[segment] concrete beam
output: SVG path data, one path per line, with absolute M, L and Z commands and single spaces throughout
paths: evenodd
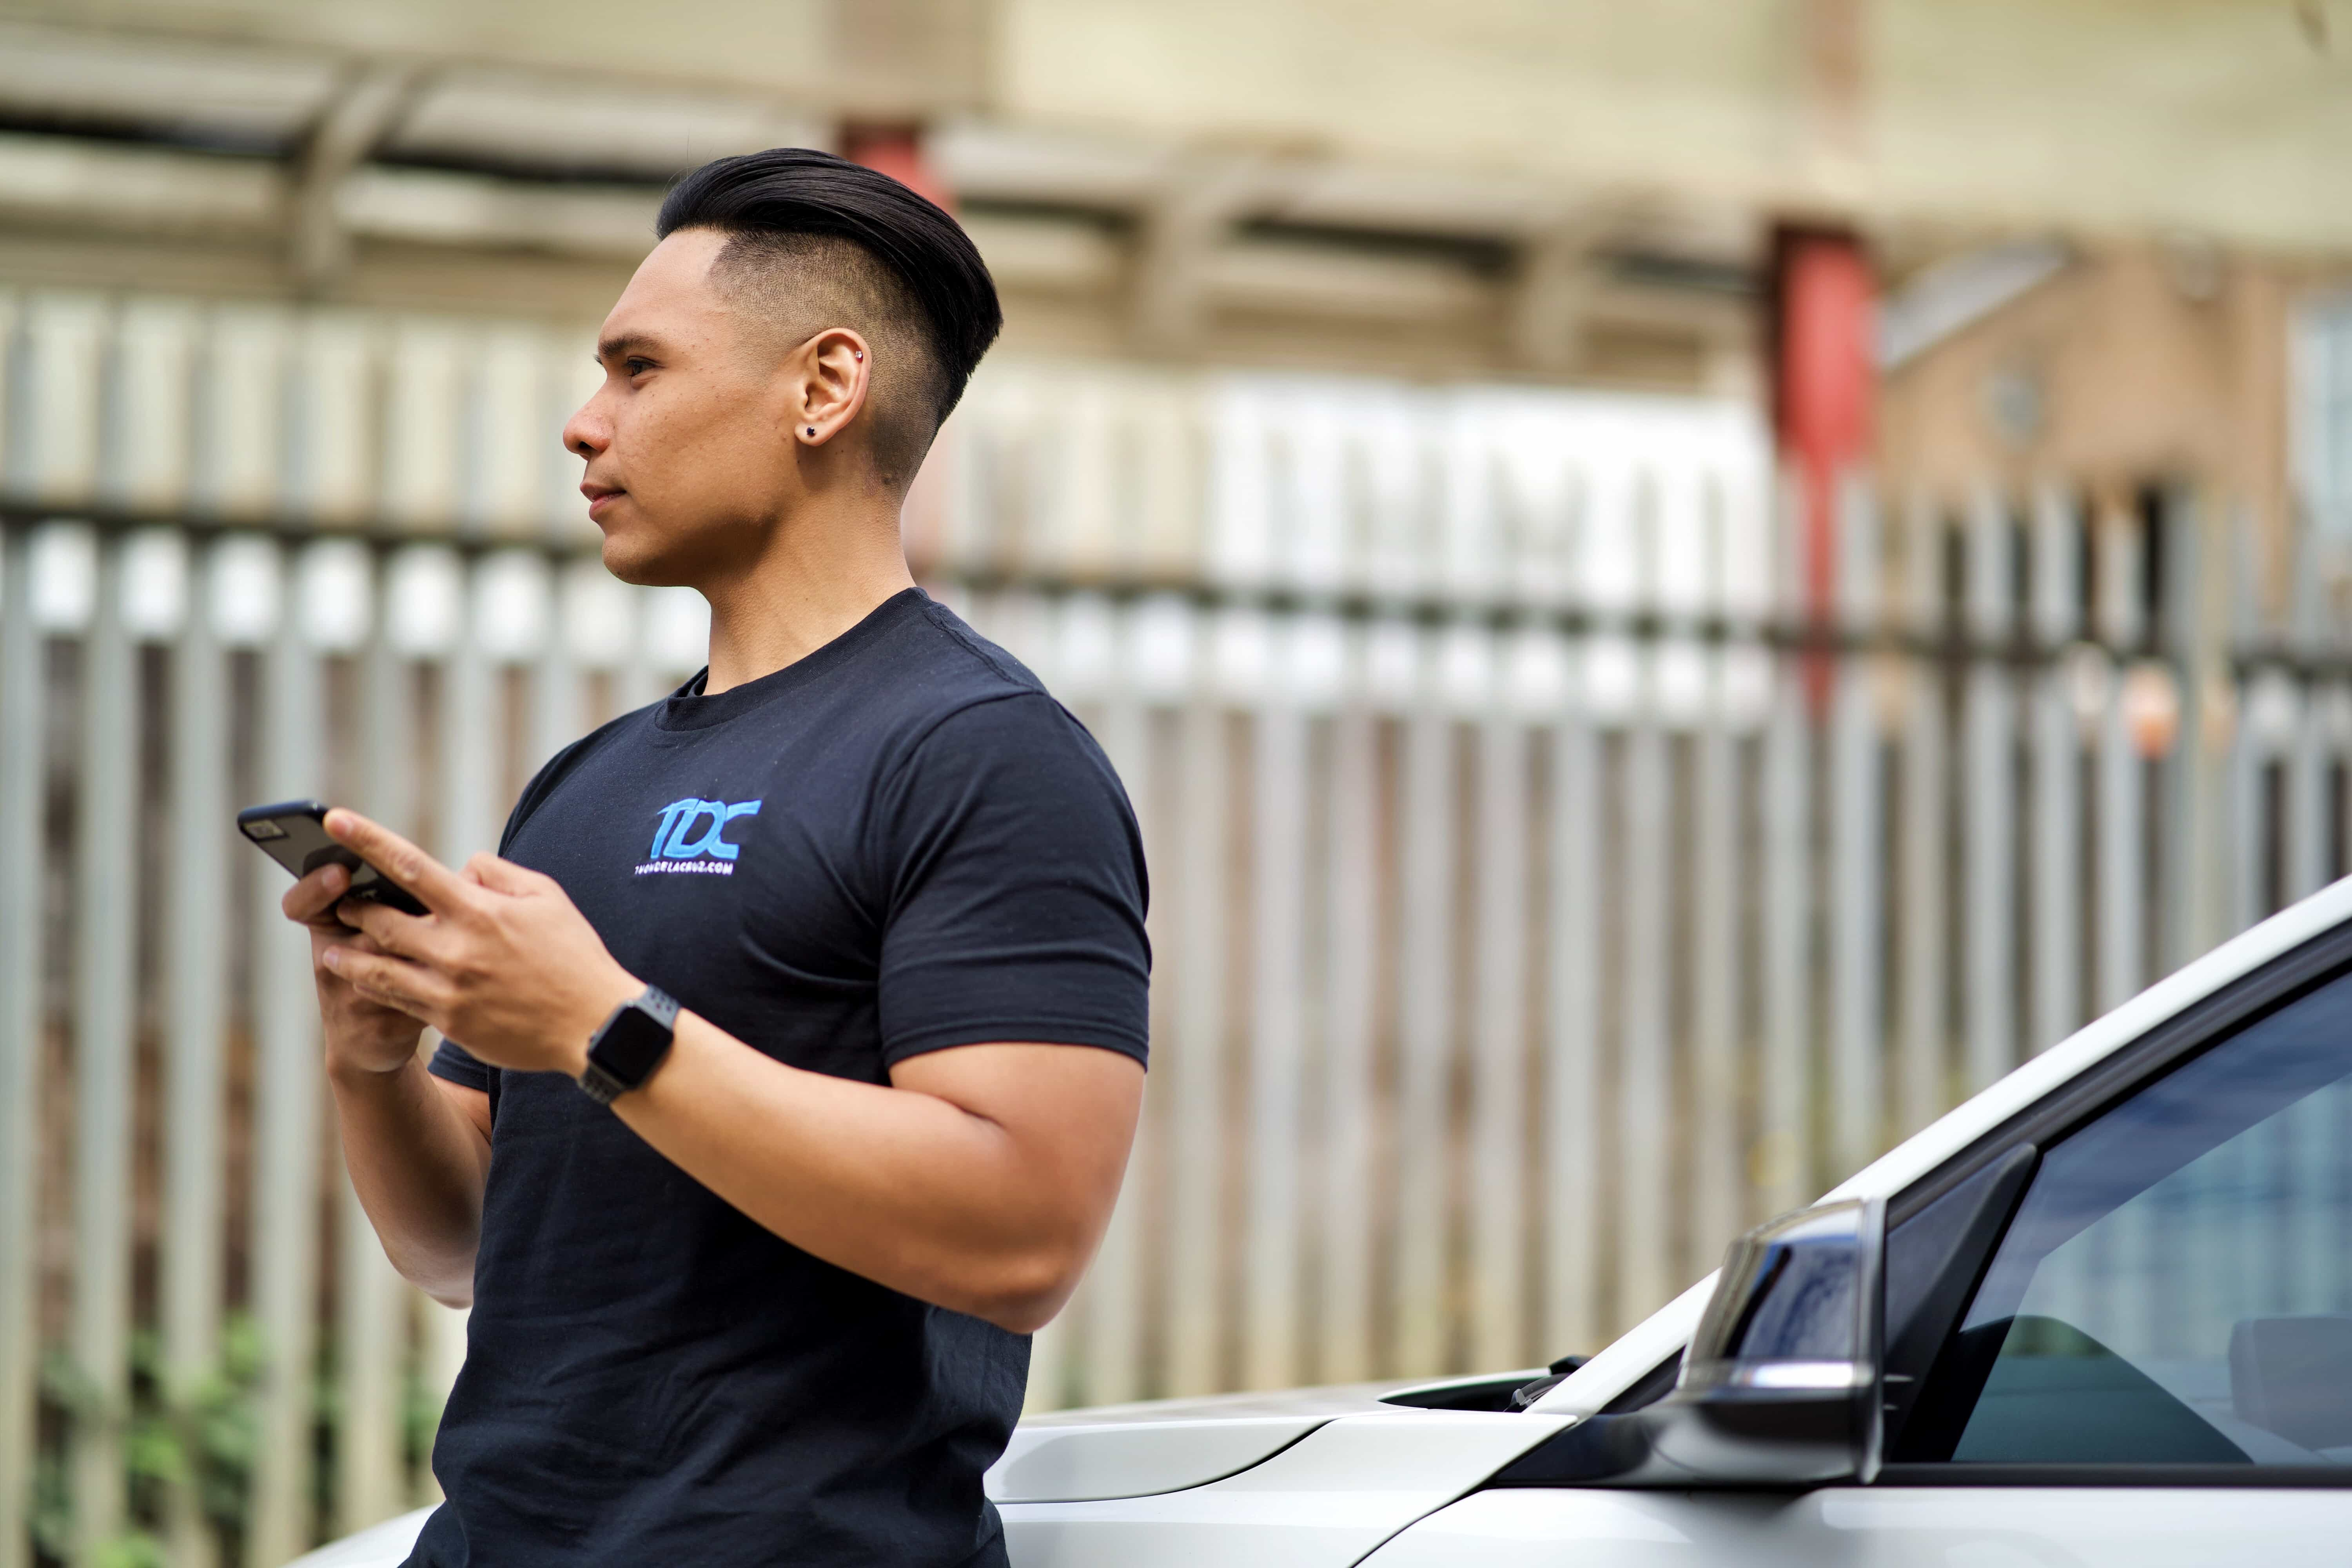
M 660 197 L 658 189 L 551 184 L 434 171 L 378 167 L 358 169 L 340 188 L 336 209 L 342 234 L 419 244 L 514 249 L 635 262 L 654 246 L 653 226 Z
M 1517 361 L 1530 371 L 1555 375 L 1574 374 L 1586 364 L 1588 335 L 1596 300 L 1606 289 L 1611 279 L 1598 247 L 1611 231 L 1612 215 L 1588 206 L 1566 214 L 1534 232 L 1521 244 L 1510 300 L 1509 346 Z
M 299 286 L 309 294 L 325 291 L 348 269 L 352 258 L 351 237 L 343 224 L 340 200 L 345 183 L 400 121 L 423 81 L 418 68 L 406 64 L 373 64 L 354 68 L 309 134 L 296 166 L 289 218 L 289 259 Z
M 1265 237 L 1232 238 L 1199 258 L 1201 289 L 1205 300 L 1261 313 L 1372 321 L 1440 323 L 1470 328 L 1491 314 L 1495 300 L 1494 285 L 1465 267 L 1445 261 L 1351 251 L 1335 245 Z
M 1140 210 L 1130 305 L 1130 329 L 1137 345 L 1153 353 L 1189 353 L 1197 351 L 1208 328 L 1211 309 L 1210 264 L 1241 218 L 1263 203 L 1274 181 L 1270 171 L 1256 159 L 1186 161 L 1166 173 Z
M 269 160 L 210 154 L 52 136 L 0 133 L 0 215 L 44 225 L 143 235 L 246 236 L 276 229 L 283 221 L 289 189 L 283 166 Z

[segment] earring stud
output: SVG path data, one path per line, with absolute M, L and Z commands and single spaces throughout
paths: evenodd
M 808 426 L 805 433 L 812 437 L 816 434 L 816 430 L 814 426 Z

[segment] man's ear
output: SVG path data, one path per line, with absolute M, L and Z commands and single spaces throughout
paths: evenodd
M 861 335 L 850 328 L 829 328 L 814 335 L 797 349 L 789 370 L 788 411 L 794 417 L 792 438 L 808 447 L 822 447 L 857 418 L 867 400 L 871 373 L 870 350 Z

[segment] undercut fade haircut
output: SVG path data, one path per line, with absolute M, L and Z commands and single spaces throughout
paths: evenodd
M 803 148 L 782 148 L 714 161 L 687 174 L 665 198 L 656 224 L 659 238 L 685 229 L 709 229 L 728 237 L 710 275 L 745 310 L 795 344 L 830 327 L 849 327 L 866 336 L 874 351 L 868 402 L 874 462 L 885 484 L 908 483 L 1003 324 L 995 286 L 975 246 L 952 216 L 896 179 L 827 153 Z

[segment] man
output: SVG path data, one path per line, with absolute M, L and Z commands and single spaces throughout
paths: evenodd
M 415 1564 L 1002 1564 L 1002 1530 L 980 1487 L 1019 1412 L 1030 1334 L 1065 1302 L 1108 1219 L 1139 1112 L 1145 1053 L 1144 872 L 1134 819 L 1102 753 L 1028 672 L 913 586 L 898 541 L 906 486 L 1002 321 L 987 270 L 952 218 L 888 178 L 817 152 L 782 150 L 708 164 L 668 196 L 651 252 L 602 330 L 603 385 L 566 426 L 609 569 L 631 583 L 691 584 L 712 607 L 709 668 L 667 700 L 614 721 L 557 755 L 524 790 L 500 848 L 451 872 L 381 826 L 337 810 L 327 829 L 425 901 L 423 918 L 344 899 L 346 874 L 325 868 L 297 883 L 284 908 L 310 929 L 343 1147 L 359 1195 L 400 1272 L 445 1303 L 472 1306 L 467 1355 L 436 1440 L 433 1468 L 448 1500 L 424 1528 Z M 446 1036 L 427 1070 L 416 1057 L 422 1024 Z

